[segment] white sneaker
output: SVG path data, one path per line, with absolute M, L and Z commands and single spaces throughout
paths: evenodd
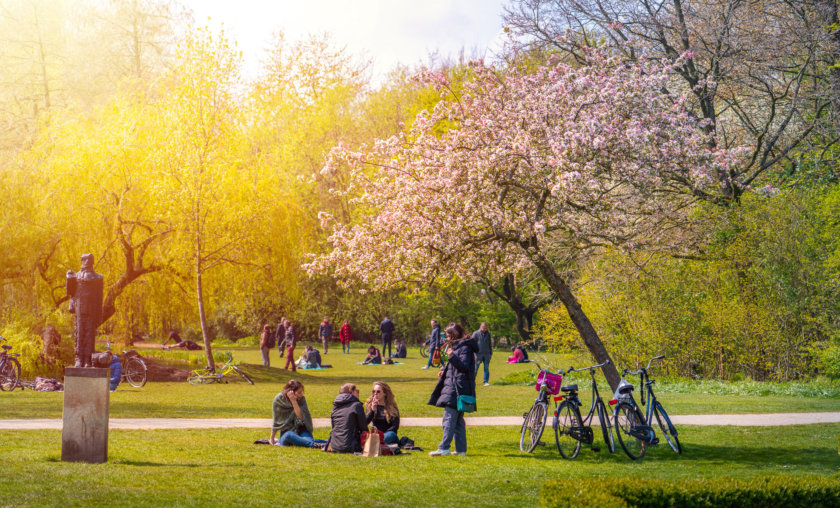
M 461 456 L 466 456 L 466 452 L 459 452 L 455 451 L 457 452 L 452 453 L 452 455 Z
M 490 386 L 490 384 L 486 382 L 482 384 L 484 385 L 482 386 Z
M 428 370 L 429 368 L 428 366 L 424 366 L 423 368 L 422 366 L 422 370 Z
M 450 451 L 448 450 L 442 450 L 439 449 L 429 452 L 429 456 L 446 456 L 450 455 Z

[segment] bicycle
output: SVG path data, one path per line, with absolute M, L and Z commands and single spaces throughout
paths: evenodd
M 122 355 L 116 354 L 120 361 L 122 374 L 121 381 L 125 381 L 130 385 L 137 388 L 142 388 L 146 383 L 148 379 L 148 368 L 144 361 L 136 351 L 130 350 L 124 350 Z M 107 342 L 105 349 L 106 352 L 113 355 L 110 342 Z
M 523 422 L 520 434 L 520 451 L 530 453 L 539 445 L 545 445 L 540 440 L 544 430 L 548 412 L 548 395 L 556 395 L 560 392 L 563 376 L 562 370 L 554 373 L 542 368 L 535 360 L 527 360 L 528 363 L 533 363 L 540 369 L 535 386 L 538 394 L 530 410 L 523 414 Z M 554 397 L 555 407 L 558 398 Z
M 633 372 L 625 368 L 622 375 L 639 375 L 642 387 L 641 402 L 646 409 L 644 416 L 632 396 L 633 385 L 623 380 L 616 391 L 616 398 L 610 401 L 610 405 L 616 405 L 614 413 L 614 419 L 618 440 L 627 455 L 634 460 L 641 458 L 644 454 L 647 446 L 659 444 L 659 440 L 656 436 L 652 425 L 654 417 L 668 444 L 674 452 L 681 454 L 682 449 L 678 439 L 678 433 L 664 409 L 653 394 L 652 385 L 656 382 L 649 377 L 649 370 L 653 361 L 663 359 L 666 355 L 660 355 L 651 359 L 646 367 Z M 645 400 L 645 393 L 647 393 L 647 404 Z
M 226 352 L 227 358 L 226 363 L 215 371 L 211 371 L 209 368 L 198 369 L 191 371 L 188 378 L 188 382 L 193 385 L 214 383 L 212 382 L 227 383 L 226 377 L 230 377 L 231 373 L 235 373 L 250 384 L 254 385 L 253 380 L 238 367 L 232 364 L 233 359 L 231 352 Z
M 12 353 L 8 352 L 14 347 L 3 343 L 0 355 L 0 391 L 12 391 L 19 386 L 23 391 L 23 385 L 20 384 L 20 376 L 21 368 L 18 358 L 20 353 Z M 0 337 L 0 342 L 5 342 L 6 338 Z
M 424 358 L 428 358 L 429 352 L 429 343 L 427 340 L 427 342 L 419 346 L 419 352 L 421 357 Z
M 588 444 L 595 453 L 601 450 L 597 447 L 593 446 L 594 436 L 591 426 L 595 413 L 597 412 L 603 438 L 609 452 L 614 453 L 615 447 L 606 407 L 598 391 L 595 373 L 597 369 L 609 364 L 609 360 L 600 364 L 578 369 L 571 367 L 565 373 L 589 371 L 592 381 L 592 398 L 590 410 L 585 418 L 581 419 L 580 410 L 582 403 L 578 396 L 578 384 L 560 387 L 565 394 L 559 398 L 564 399 L 555 412 L 553 424 L 557 448 L 562 457 L 570 460 L 577 457 L 582 443 Z

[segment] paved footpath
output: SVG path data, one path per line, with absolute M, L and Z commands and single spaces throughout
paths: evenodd
M 719 425 L 730 426 L 769 426 L 840 423 L 840 412 L 821 412 L 817 413 L 776 413 L 754 414 L 700 415 L 672 415 L 673 424 L 709 426 Z M 199 429 L 222 428 L 254 428 L 265 429 L 271 426 L 271 419 L 237 418 L 230 419 L 200 418 L 111 418 L 108 425 L 112 429 Z M 0 420 L 0 430 L 53 430 L 62 428 L 62 419 L 28 419 L 24 420 Z M 520 426 L 523 420 L 521 416 L 466 417 L 467 426 Z M 441 417 L 406 417 L 400 419 L 400 427 L 438 427 L 441 423 Z M 315 428 L 330 428 L 330 418 L 314 418 L 313 423 Z

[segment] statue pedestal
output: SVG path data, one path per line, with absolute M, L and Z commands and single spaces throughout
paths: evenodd
M 107 451 L 109 416 L 109 384 L 110 372 L 109 368 L 83 368 L 65 367 L 62 444 L 61 460 L 70 462 L 107 463 Z

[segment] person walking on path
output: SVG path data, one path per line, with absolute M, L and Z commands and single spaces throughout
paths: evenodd
M 284 342 L 285 340 L 285 325 L 286 317 L 281 318 L 276 330 L 275 335 L 276 340 L 281 362 L 285 356 Z
M 362 433 L 366 428 L 366 419 L 362 404 L 359 398 L 359 391 L 355 384 L 347 383 L 342 386 L 338 395 L 333 403 L 333 409 L 330 416 L 332 429 L 327 442 L 326 451 L 341 453 L 353 453 L 362 451 L 360 438 Z
M 265 324 L 263 328 L 260 338 L 260 342 L 259 342 L 263 363 L 265 367 L 270 367 L 270 360 L 269 353 L 270 349 L 274 347 L 274 337 L 269 326 L 270 325 Z
M 322 341 L 323 349 L 324 354 L 327 354 L 329 341 L 331 340 L 333 333 L 333 326 L 328 317 L 324 317 L 324 319 L 320 326 L 319 331 L 319 335 Z
M 479 363 L 483 363 L 484 368 L 483 383 L 484 386 L 489 386 L 489 365 L 492 355 L 492 339 L 486 322 L 482 322 L 479 329 L 475 331 L 472 337 L 476 342 L 478 346 L 478 352 L 476 355 L 476 366 L 475 373 L 477 378 L 477 374 Z
M 292 371 L 296 371 L 296 365 L 294 357 L 294 351 L 297 339 L 295 327 L 288 319 L 284 323 L 286 333 L 285 331 L 284 347 L 286 351 L 286 363 L 284 369 L 288 369 L 291 364 Z
M 313 434 L 313 423 L 304 394 L 304 387 L 299 381 L 291 379 L 287 382 L 282 391 L 274 399 L 272 407 L 273 413 L 272 431 L 269 440 L 269 444 L 283 446 L 297 446 L 315 448 L 324 446 L 327 441 L 314 439 Z M 279 439 L 275 439 L 277 432 L 281 433 Z
M 392 343 L 394 334 L 395 325 L 386 314 L 385 318 L 380 325 L 380 329 L 382 340 L 382 349 L 381 351 L 382 355 L 386 355 L 385 350 L 387 345 L 388 352 L 386 357 L 390 357 L 392 349 Z
M 475 396 L 475 354 L 478 350 L 478 346 L 473 338 L 467 335 L 463 327 L 455 323 L 450 323 L 445 331 L 449 345 L 447 352 L 449 359 L 446 365 L 439 373 L 439 380 L 428 403 L 430 405 L 445 408 L 442 422 L 443 432 L 443 438 L 437 450 L 430 452 L 429 456 L 444 456 L 450 454 L 450 446 L 454 438 L 455 444 L 455 455 L 466 455 L 467 446 L 465 421 L 463 412 L 458 411 L 457 400 L 459 395 Z
M 429 348 L 428 361 L 426 366 L 421 369 L 429 369 L 432 363 L 435 350 L 440 348 L 441 337 L 440 334 L 440 326 L 437 320 L 432 319 L 430 323 L 432 327 L 432 331 L 429 340 Z
M 353 338 L 352 329 L 345 318 L 339 332 L 339 336 L 342 347 L 342 352 L 348 354 L 350 353 L 350 343 Z

